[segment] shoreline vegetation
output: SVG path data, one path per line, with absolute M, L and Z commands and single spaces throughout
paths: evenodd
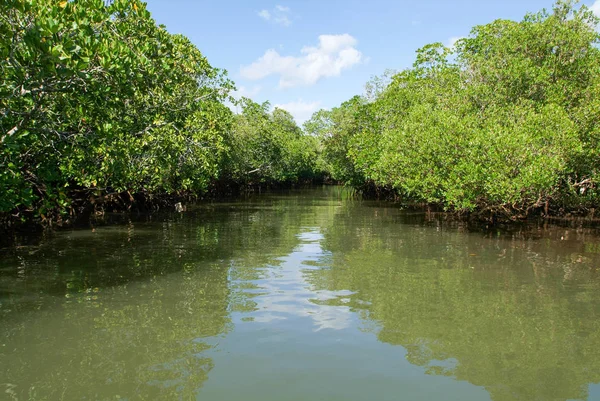
M 359 186 L 368 186 L 371 190 L 385 188 L 396 200 L 431 204 L 467 217 L 491 221 L 523 219 L 542 216 L 593 215 L 599 201 L 598 182 L 600 155 L 600 63 L 598 20 L 591 11 L 573 1 L 557 1 L 552 10 L 526 15 L 522 21 L 497 20 L 489 24 L 474 27 L 468 37 L 460 39 L 450 47 L 435 43 L 419 49 L 413 67 L 400 72 L 391 72 L 369 82 L 365 96 L 356 96 L 336 108 L 320 111 L 305 125 L 307 132 L 319 134 L 323 139 L 323 157 L 333 178 Z
M 151 209 L 157 205 L 173 206 L 182 199 L 212 198 L 253 188 L 292 185 L 323 181 L 351 186 L 365 197 L 385 198 L 406 204 L 420 204 L 464 218 L 493 222 L 545 217 L 594 216 L 600 201 L 600 60 L 598 20 L 589 9 L 570 0 L 558 0 L 551 10 L 528 15 L 520 22 L 501 20 L 474 27 L 468 36 L 447 47 L 438 42 L 418 49 L 413 67 L 400 72 L 390 71 L 367 82 L 365 92 L 330 110 L 320 110 L 300 128 L 287 111 L 234 96 L 235 86 L 224 70 L 211 66 L 200 50 L 183 35 L 173 35 L 153 20 L 144 3 L 136 0 L 72 0 L 6 0 L 0 4 L 0 226 L 6 233 L 20 225 L 61 226 L 105 210 Z

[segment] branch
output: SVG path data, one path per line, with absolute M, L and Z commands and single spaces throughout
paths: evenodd
M 0 144 L 2 144 L 6 138 L 7 138 L 15 134 L 19 129 L 19 125 L 17 125 L 10 130 L 4 135 L 0 138 Z

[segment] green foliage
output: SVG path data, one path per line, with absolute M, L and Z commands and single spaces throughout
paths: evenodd
M 302 136 L 289 114 L 277 110 L 270 118 L 268 136 L 263 144 L 253 143 L 248 151 L 244 135 L 260 142 L 263 131 L 249 132 L 254 117 L 236 117 L 224 103 L 232 100 L 229 94 L 234 87 L 224 71 L 212 67 L 198 49 L 185 37 L 168 33 L 164 26 L 157 25 L 143 3 L 137 0 L 78 0 L 57 2 L 49 0 L 11 0 L 0 3 L 0 213 L 29 210 L 43 216 L 51 211 L 67 211 L 71 197 L 130 192 L 177 193 L 184 191 L 203 192 L 232 165 L 229 156 L 233 154 L 234 176 L 239 178 L 246 167 L 253 169 L 271 166 L 265 177 L 274 180 L 294 180 L 301 174 L 312 174 L 316 145 Z M 251 160 L 239 160 L 248 153 Z
M 271 112 L 269 103 L 258 104 L 247 98 L 243 98 L 240 102 L 242 109 L 241 113 L 235 116 L 233 141 L 231 149 L 231 155 L 228 166 L 228 174 L 236 181 L 247 183 L 274 182 L 295 182 L 302 179 L 312 179 L 320 173 L 317 168 L 315 162 L 319 153 L 319 144 L 316 137 L 304 134 L 287 111 L 277 108 Z
M 321 110 L 314 114 L 311 119 L 304 124 L 304 130 L 310 135 L 319 139 L 322 144 L 322 163 L 333 179 L 347 182 L 356 185 L 360 185 L 364 178 L 353 163 L 349 154 L 351 138 L 359 132 L 362 126 L 362 107 L 365 102 L 362 98 L 356 96 L 333 110 Z
M 435 203 L 460 211 L 490 211 L 522 216 L 546 206 L 575 208 L 592 206 L 598 203 L 595 186 L 598 181 L 600 105 L 597 100 L 600 87 L 600 37 L 597 31 L 598 19 L 584 7 L 576 8 L 573 1 L 561 0 L 556 3 L 552 11 L 528 15 L 520 22 L 501 20 L 474 28 L 468 38 L 462 39 L 451 49 L 439 43 L 428 45 L 418 51 L 414 67 L 394 75 L 385 89 L 381 89 L 385 77 L 368 84 L 367 98 L 355 98 L 338 109 L 316 113 L 310 124 L 323 136 L 323 154 L 333 176 L 356 186 L 372 181 L 378 186 L 391 187 L 405 200 Z

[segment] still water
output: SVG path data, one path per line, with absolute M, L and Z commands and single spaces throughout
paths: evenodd
M 112 225 L 62 232 L 0 250 L 0 400 L 413 400 L 600 400 L 600 336 L 600 237 L 594 230 L 551 226 L 513 227 L 510 231 L 476 230 L 383 203 L 354 200 L 338 187 L 259 195 L 242 201 L 196 205 L 184 213 L 131 217 Z

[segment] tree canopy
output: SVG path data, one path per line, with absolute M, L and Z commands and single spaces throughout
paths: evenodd
M 324 146 L 323 157 L 334 177 L 358 187 L 370 184 L 390 188 L 403 200 L 437 204 L 451 210 L 499 213 L 511 216 L 525 216 L 536 211 L 548 212 L 548 206 L 555 211 L 594 207 L 598 202 L 598 135 L 600 131 L 600 106 L 597 95 L 600 88 L 600 60 L 598 20 L 585 6 L 577 8 L 574 1 L 559 0 L 551 10 L 528 15 L 520 22 L 501 20 L 473 28 L 469 36 L 450 47 L 435 42 L 418 50 L 413 67 L 395 74 L 387 85 L 385 78 L 377 78 L 367 86 L 368 92 L 365 97 L 356 97 L 329 111 L 318 111 L 305 127 L 320 136 Z
M 227 177 L 247 182 L 292 181 L 312 176 L 317 142 L 305 136 L 288 113 L 242 100 L 243 113 L 237 117 L 225 104 L 237 102 L 230 96 L 235 87 L 224 70 L 213 67 L 197 48 L 184 36 L 171 34 L 152 19 L 144 3 L 136 0 L 79 0 L 58 2 L 47 0 L 7 0 L 0 5 L 0 213 L 32 213 L 44 219 L 71 210 L 74 197 L 104 196 L 111 193 L 126 197 L 139 192 L 174 194 L 185 192 L 204 193 L 217 180 Z

